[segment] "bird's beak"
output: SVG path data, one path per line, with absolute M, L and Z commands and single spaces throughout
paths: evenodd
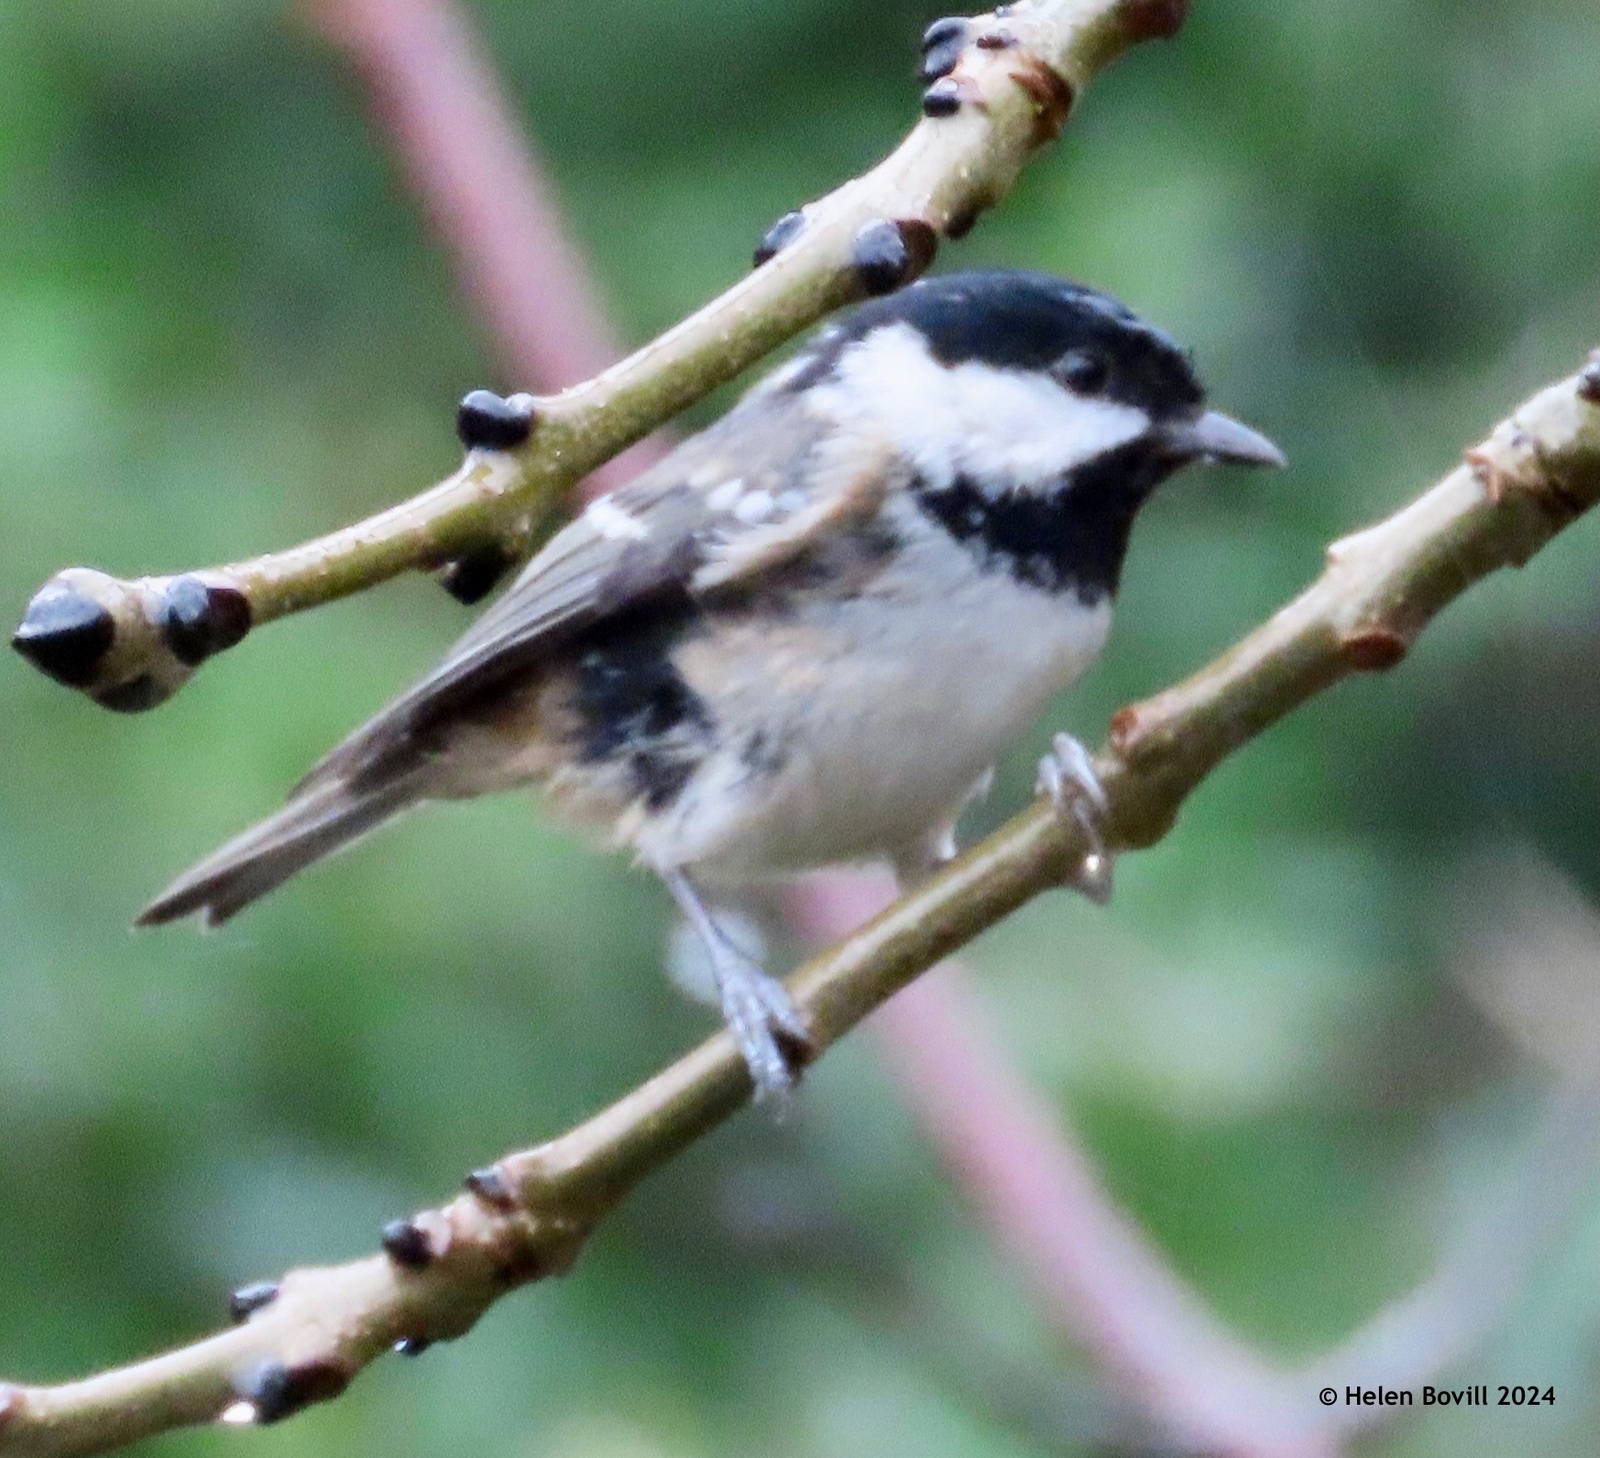
M 1167 440 L 1171 447 L 1186 458 L 1253 466 L 1285 467 L 1288 463 L 1285 454 L 1267 437 L 1220 412 L 1208 411 L 1167 431 Z

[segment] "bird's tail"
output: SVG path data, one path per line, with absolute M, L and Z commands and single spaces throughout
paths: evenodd
M 423 798 L 420 773 L 412 771 L 357 790 L 342 778 L 309 785 L 279 812 L 250 828 L 180 876 L 138 915 L 136 925 L 156 925 L 201 911 L 207 925 L 218 925 L 312 863 L 336 851 Z

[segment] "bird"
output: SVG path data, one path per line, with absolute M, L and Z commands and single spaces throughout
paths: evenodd
M 828 865 L 885 858 L 910 880 L 953 854 L 953 821 L 1000 756 L 1097 657 L 1106 639 L 1132 524 L 1158 485 L 1191 462 L 1282 467 L 1286 458 L 1266 436 L 1209 407 L 1192 359 L 1170 336 L 1106 293 L 1047 273 L 1001 269 L 932 275 L 835 318 L 717 420 L 636 479 L 596 499 L 552 537 L 432 671 L 334 748 L 294 787 L 285 806 L 179 876 L 137 918 L 145 926 L 195 914 L 219 924 L 308 866 L 413 806 L 535 786 L 554 816 L 625 851 L 659 877 L 706 950 L 718 1001 L 759 1094 L 780 1098 L 793 1086 L 808 1045 L 806 1023 L 782 983 L 733 941 L 711 907 L 720 891 Z M 1086 752 L 1060 734 L 1041 767 L 1040 786 L 1093 829 L 1105 803 Z M 491 436 L 468 449 L 497 450 L 517 436 Z

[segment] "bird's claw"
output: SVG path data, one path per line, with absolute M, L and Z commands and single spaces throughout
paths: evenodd
M 722 1015 L 747 1065 L 759 1102 L 769 1102 L 781 1109 L 797 1082 L 799 1072 L 811 1055 L 812 1039 L 784 984 L 725 943 L 712 951 Z
M 759 962 L 736 946 L 705 904 L 683 870 L 671 867 L 660 870 L 663 881 L 704 948 L 721 1013 L 747 1066 L 758 1101 L 770 1102 L 781 1112 L 802 1068 L 815 1056 L 815 1043 L 783 983 L 766 972 Z
M 1067 733 L 1053 735 L 1051 752 L 1040 759 L 1036 792 L 1048 796 L 1059 813 L 1072 816 L 1083 831 L 1090 847 L 1077 868 L 1065 881 L 1097 904 L 1106 904 L 1112 895 L 1114 858 L 1105 845 L 1102 826 L 1111 805 L 1085 745 Z

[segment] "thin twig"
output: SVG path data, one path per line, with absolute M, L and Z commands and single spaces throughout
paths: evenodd
M 292 1272 L 240 1328 L 145 1363 L 58 1387 L 0 1389 L 0 1454 L 75 1454 L 99 1451 L 169 1428 L 218 1419 L 270 1420 L 334 1394 L 387 1346 L 459 1336 L 506 1290 L 566 1268 L 598 1221 L 643 1178 L 741 1107 L 752 1088 L 732 1038 L 723 1031 L 589 1121 L 545 1144 L 509 1156 L 471 1178 L 469 1193 L 394 1232 L 387 1253 L 342 1266 Z M 1109 841 L 1120 850 L 1152 844 L 1171 828 L 1182 802 L 1220 760 L 1314 695 L 1353 672 L 1393 667 L 1430 618 L 1473 583 L 1500 567 L 1520 564 L 1600 499 L 1600 389 L 1592 367 L 1534 395 L 1435 487 L 1384 522 L 1335 544 L 1319 580 L 1240 643 L 1184 683 L 1118 714 L 1097 766 L 1109 797 Z M 917 975 L 1040 892 L 1055 885 L 1089 850 L 1079 823 L 1039 801 L 831 950 L 806 963 L 791 980 L 791 990 L 821 1051 Z
M 119 1405 L 130 1391 L 144 1395 L 148 1418 L 165 1414 L 161 1393 L 183 1413 L 206 1385 L 192 1358 L 204 1369 L 220 1361 L 233 1375 L 221 1388 L 221 1402 L 247 1391 L 247 1416 L 279 1416 L 340 1387 L 353 1369 L 394 1339 L 411 1341 L 453 1334 L 463 1314 L 469 1324 L 481 1295 L 487 1261 L 488 1283 L 495 1288 L 542 1274 L 571 1259 L 587 1228 L 624 1188 L 603 1180 L 587 1197 L 581 1180 L 562 1193 L 566 1180 L 551 1183 L 557 1194 L 549 1209 L 530 1221 L 525 1211 L 502 1207 L 484 1224 L 485 1202 L 504 1207 L 507 1175 L 502 1172 L 479 1181 L 480 1196 L 419 1217 L 390 1248 L 403 1253 L 418 1276 L 445 1263 L 455 1268 L 442 1294 L 418 1282 L 412 1302 L 390 1297 L 381 1289 L 392 1272 L 385 1258 L 320 1273 L 297 1273 L 286 1281 L 283 1294 L 245 1329 L 126 1372 L 129 1383 L 119 1390 L 116 1373 L 65 1388 L 40 1390 L 0 1389 L 0 1448 L 5 1430 L 21 1434 L 24 1416 L 35 1421 L 52 1410 L 52 1400 L 77 1409 L 77 1431 L 88 1447 L 43 1447 L 37 1451 L 86 1451 L 109 1440 L 92 1438 L 96 1422 L 114 1429 L 110 1442 L 123 1441 L 114 1430 L 127 1419 Z M 317 1300 L 331 1290 L 360 1293 L 366 1279 L 369 1303 L 356 1302 L 354 1318 L 342 1328 L 342 1343 L 330 1357 L 313 1343 L 287 1341 L 274 1345 L 264 1312 L 294 1322 L 290 1308 L 297 1300 L 309 1307 L 299 1328 L 321 1329 L 316 1313 L 331 1314 Z M 1380 666 L 1397 648 L 1380 634 L 1361 632 L 1346 636 L 1343 649 L 1362 667 Z M 683 1107 L 684 1086 L 657 1081 L 658 1111 L 701 1118 L 707 1110 Z M 536 1172 L 570 1137 L 506 1162 Z M 1517 484 L 1493 455 L 1485 457 L 1487 482 L 1496 493 Z M 613 1148 L 626 1152 L 629 1111 L 621 1105 L 610 1113 L 624 1119 Z M 1232 1451 L 1269 1451 L 1242 1440 Z M 611 1174 L 627 1177 L 625 1158 Z M 649 1102 L 632 1112 L 648 1117 Z M 1048 1148 L 1049 1130 L 1039 1130 L 1040 1137 Z M 312 1353 L 303 1361 L 296 1354 L 304 1349 Z M 1147 1274 L 1135 1269 L 1133 1275 L 1143 1281 Z M 311 1275 L 327 1278 L 306 1284 Z M 204 1420 L 179 1416 L 176 1421 Z

